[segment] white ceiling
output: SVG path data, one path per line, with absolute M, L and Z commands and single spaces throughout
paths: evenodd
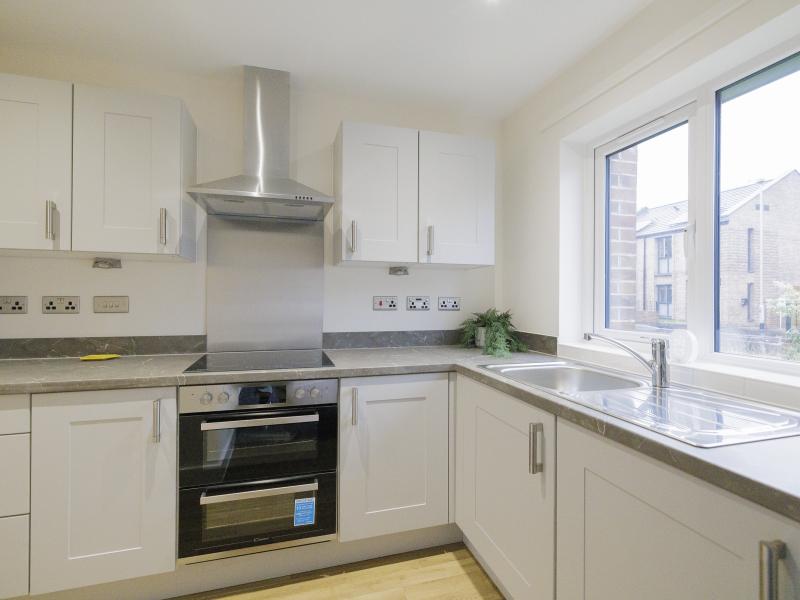
M 80 55 L 97 55 L 113 60 L 191 71 L 206 71 L 246 64 L 292 71 L 293 85 L 304 87 L 345 88 L 361 94 L 390 96 L 422 103 L 448 104 L 489 117 L 501 117 L 517 107 L 528 95 L 615 30 L 651 0 L 1 0 L 0 5 L 0 45 L 34 45 Z

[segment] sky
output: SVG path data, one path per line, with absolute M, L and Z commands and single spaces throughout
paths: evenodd
M 800 70 L 723 104 L 721 108 L 721 188 L 724 190 L 749 184 L 761 179 L 772 179 L 792 169 L 800 169 Z M 638 145 L 638 207 L 652 207 L 685 200 L 688 196 L 688 123 Z

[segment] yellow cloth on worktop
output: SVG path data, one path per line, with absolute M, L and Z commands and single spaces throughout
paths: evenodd
M 121 356 L 118 354 L 92 354 L 90 355 L 81 356 L 80 359 L 82 361 L 99 361 L 108 360 L 118 358 Z

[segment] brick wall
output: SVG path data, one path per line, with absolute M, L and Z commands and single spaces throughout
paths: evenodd
M 632 147 L 609 157 L 608 171 L 609 199 L 609 254 L 607 267 L 609 272 L 608 293 L 608 326 L 615 329 L 634 329 L 636 318 L 637 257 L 636 246 L 636 217 L 637 147 Z

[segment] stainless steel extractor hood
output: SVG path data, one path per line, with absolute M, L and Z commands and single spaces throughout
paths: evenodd
M 330 197 L 289 178 L 290 148 L 290 73 L 283 71 L 244 66 L 244 174 L 209 182 L 189 188 L 188 193 L 212 215 L 246 218 L 263 218 L 314 221 L 322 221 L 335 200 Z

